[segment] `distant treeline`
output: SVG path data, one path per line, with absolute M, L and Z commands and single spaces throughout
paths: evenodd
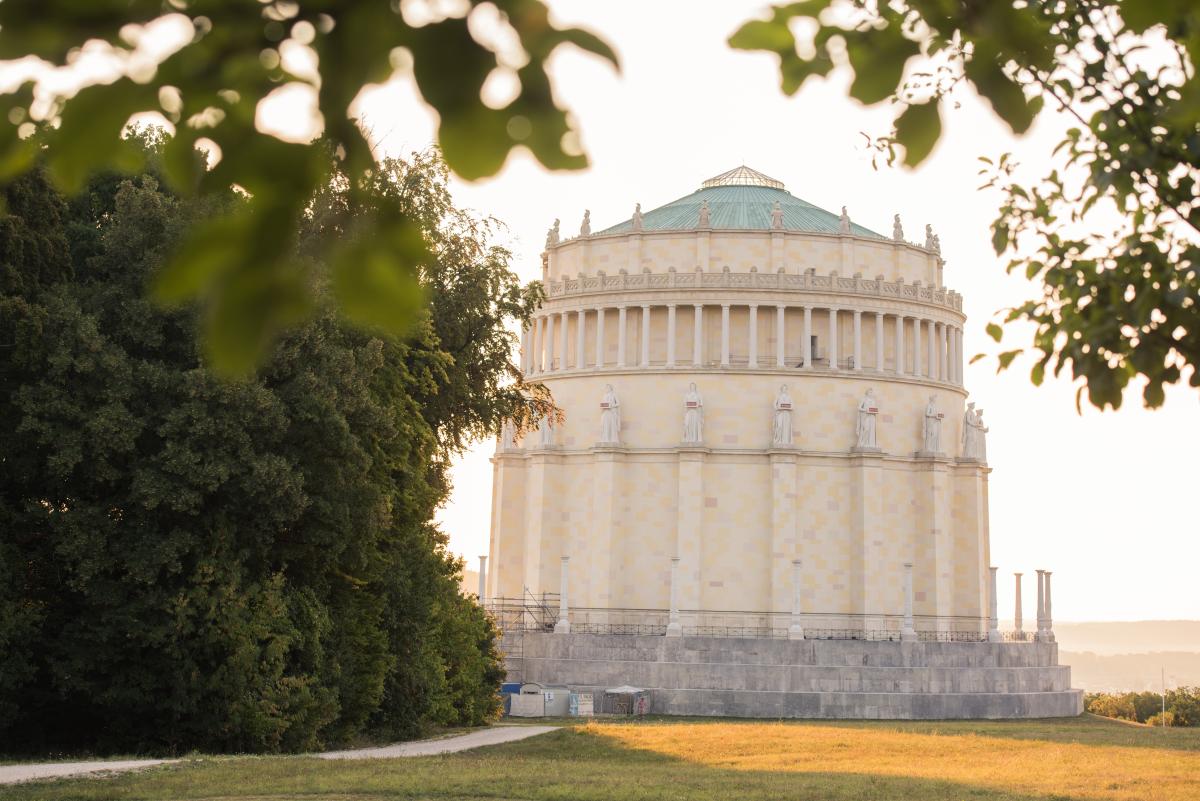
M 1200 687 L 1182 687 L 1166 691 L 1165 710 L 1163 694 L 1158 692 L 1090 693 L 1085 696 L 1085 707 L 1088 712 L 1102 716 L 1159 726 L 1165 725 L 1170 726 L 1200 726 Z

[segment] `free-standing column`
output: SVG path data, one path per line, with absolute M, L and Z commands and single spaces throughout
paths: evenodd
M 993 566 L 989 567 L 990 577 L 989 609 L 988 638 L 988 642 L 1000 642 L 1002 639 L 998 627 L 998 612 L 997 579 L 998 568 Z
M 555 319 L 555 315 L 551 314 L 546 316 L 545 341 L 546 339 L 546 357 L 544 371 L 549 372 L 554 370 L 555 342 L 554 343 Z
M 487 574 L 486 569 L 487 555 L 479 555 L 478 588 L 477 596 L 480 604 L 485 603 L 486 597 L 486 584 Z
M 913 348 L 913 375 L 919 377 L 923 375 L 922 362 L 921 336 L 922 322 L 920 318 L 913 318 L 914 347 Z
M 1016 639 L 1021 640 L 1023 624 L 1021 579 L 1023 574 L 1019 572 L 1015 572 L 1015 598 L 1014 621 L 1014 630 L 1017 636 Z
M 554 634 L 570 634 L 568 599 L 568 572 L 569 556 L 561 556 L 559 616 L 554 629 Z
M 861 372 L 862 356 L 861 340 L 862 340 L 861 322 L 862 312 L 856 308 L 853 312 L 854 341 L 853 344 L 853 369 Z
M 670 368 L 676 366 L 676 304 L 668 304 L 667 308 L 668 312 L 667 350 L 666 367 Z
M 650 362 L 649 357 L 650 335 L 650 305 L 642 305 L 642 321 L 640 335 L 640 348 L 641 352 L 640 365 L 643 367 L 648 367 Z
M 757 367 L 757 331 L 758 327 L 757 322 L 757 305 L 751 304 L 749 307 L 748 367 L 753 368 Z
M 932 320 L 928 320 L 928 373 L 930 378 L 933 379 L 939 377 L 936 375 L 938 364 L 936 341 L 936 323 Z
M 1036 625 L 1037 629 L 1035 638 L 1038 642 L 1044 640 L 1045 622 L 1045 600 L 1044 589 L 1043 570 L 1036 570 L 1037 591 Z
M 538 316 L 535 321 L 531 358 L 531 373 L 537 373 L 541 372 L 543 360 L 543 349 L 544 345 L 543 336 L 543 316 Z
M 961 386 L 964 382 L 964 372 L 963 333 L 962 329 L 956 329 L 956 363 L 957 383 Z
M 680 557 L 672 557 L 671 562 L 669 598 L 669 620 L 666 632 L 667 637 L 677 637 L 682 635 L 682 629 L 680 620 L 678 598 L 678 573 Z
M 703 350 L 703 305 L 697 303 L 694 307 L 693 359 L 692 360 L 694 365 L 698 366 L 702 364 Z
M 605 314 L 606 309 L 603 306 L 596 309 L 597 320 L 596 325 L 596 354 L 595 365 L 598 369 L 604 366 L 605 358 L 605 334 L 604 330 Z
M 785 354 L 786 332 L 785 324 L 786 306 L 777 304 L 776 311 L 776 366 L 781 368 L 785 366 Z
M 1051 571 L 1043 571 L 1045 586 L 1045 606 L 1044 610 L 1045 626 L 1044 638 L 1048 642 L 1054 642 L 1055 638 L 1053 632 L 1052 612 L 1051 589 Z
M 899 375 L 905 374 L 905 345 L 904 315 L 897 315 L 896 322 L 895 372 Z
M 830 307 L 828 311 L 829 321 L 829 342 L 827 347 L 829 366 L 831 370 L 838 370 L 838 345 L 837 318 L 838 308 Z
M 730 364 L 730 336 L 729 328 L 730 308 L 730 304 L 722 304 L 721 333 L 721 367 L 728 367 Z
M 581 370 L 586 367 L 585 344 L 586 322 L 586 310 L 581 308 L 577 313 L 577 336 L 576 359 L 575 368 Z
M 812 328 L 811 324 L 812 306 L 805 306 L 803 310 L 802 349 L 803 368 L 812 368 L 812 346 L 811 334 Z
M 563 311 L 560 316 L 561 329 L 560 336 L 560 362 L 559 369 L 564 371 L 568 369 L 568 361 L 569 345 L 568 340 L 569 318 L 569 312 Z
M 901 635 L 901 641 L 913 641 L 917 640 L 913 619 L 913 562 L 904 562 L 904 611 Z
M 529 328 L 525 328 L 522 332 L 520 359 L 520 365 L 522 373 L 528 375 L 531 371 L 529 366 L 530 360 L 531 332 Z
M 884 368 L 884 317 L 883 313 L 877 312 L 875 315 L 876 322 L 875 329 L 875 343 L 876 347 L 875 364 L 875 369 L 881 372 Z
M 788 633 L 788 640 L 804 640 L 804 633 L 801 624 L 802 601 L 801 594 L 801 581 L 802 561 L 795 558 L 792 562 L 793 570 L 793 591 L 791 621 Z
M 627 310 L 625 306 L 618 307 L 619 312 L 618 325 L 618 344 L 617 367 L 625 367 L 626 361 Z

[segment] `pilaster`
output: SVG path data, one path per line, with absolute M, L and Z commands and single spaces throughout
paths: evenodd
M 612 556 L 614 549 L 619 548 L 621 539 L 619 502 L 624 490 L 621 479 L 621 471 L 625 458 L 624 449 L 598 446 L 593 451 L 593 468 L 591 532 L 588 541 L 589 554 L 587 559 L 588 593 L 587 606 L 603 608 L 621 605 L 614 603 L 613 561 Z
M 894 534 L 884 528 L 882 496 L 883 492 L 883 453 L 858 452 L 852 460 L 854 475 L 852 486 L 853 527 L 852 536 L 858 545 L 855 563 L 852 567 L 851 597 L 860 598 L 858 612 L 865 614 L 894 614 L 899 588 L 888 580 L 896 575 L 895 556 L 887 546 L 894 543 Z M 867 628 L 879 627 L 867 621 Z
M 770 611 L 781 613 L 791 610 L 794 591 L 792 560 L 797 557 L 797 474 L 796 453 L 784 450 L 770 450 L 769 454 L 772 484 L 772 529 L 770 563 L 771 567 L 770 582 Z
M 675 556 L 680 559 L 679 572 L 678 602 L 681 609 L 694 610 L 700 608 L 703 530 L 704 486 L 703 475 L 707 449 L 682 447 L 678 451 L 678 478 Z

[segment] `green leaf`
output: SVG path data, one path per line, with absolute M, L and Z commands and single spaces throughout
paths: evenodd
M 919 55 L 919 44 L 904 37 L 899 25 L 890 25 L 886 28 L 844 33 L 848 55 L 854 69 L 855 77 L 850 89 L 851 96 L 868 105 L 882 101 L 895 94 L 901 81 L 906 64 L 910 58 Z
M 941 127 L 939 104 L 935 101 L 923 104 L 908 105 L 895 122 L 896 138 L 897 142 L 905 147 L 905 164 L 910 167 L 918 166 L 930 153 L 940 137 Z
M 998 356 L 998 362 L 999 364 L 997 372 L 1008 368 L 1014 359 L 1024 351 L 1021 349 L 1015 349 L 1000 353 Z
M 1000 224 L 993 227 L 992 240 L 992 245 L 995 253 L 999 255 L 1004 252 L 1008 245 L 1009 241 L 1009 230 L 1007 225 Z
M 994 323 L 988 323 L 985 328 L 985 333 L 995 341 L 1000 342 L 1003 336 L 1003 329 L 998 325 Z
M 1033 366 L 1030 377 L 1032 383 L 1036 386 L 1041 386 L 1044 380 L 1045 368 L 1046 363 L 1044 359 Z
M 986 358 L 986 354 L 982 353 L 977 353 L 971 357 L 968 363 L 973 364 L 982 360 Z
M 1000 64 L 1002 57 L 993 44 L 981 39 L 976 39 L 974 54 L 964 67 L 966 75 L 980 93 L 992 106 L 995 111 L 1015 133 L 1024 133 L 1030 126 L 1041 104 L 1027 101 L 1021 87 L 1010 79 L 1004 72 Z
M 407 331 L 424 304 L 424 297 L 417 277 L 416 262 L 426 254 L 418 232 L 406 226 L 395 225 L 389 235 L 361 239 L 339 248 L 332 255 L 332 272 L 334 292 L 346 316 L 355 323 L 399 335 Z

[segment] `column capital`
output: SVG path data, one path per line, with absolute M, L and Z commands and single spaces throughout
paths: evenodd
M 674 303 L 666 303 L 668 304 L 664 304 L 666 308 L 672 309 L 676 308 L 678 304 Z
M 643 310 L 648 310 L 651 308 L 651 304 L 645 303 L 640 305 Z
M 747 306 L 752 309 L 757 309 L 759 305 L 758 303 L 748 303 Z
M 722 309 L 727 310 L 731 307 L 732 303 L 724 303 L 720 304 Z

